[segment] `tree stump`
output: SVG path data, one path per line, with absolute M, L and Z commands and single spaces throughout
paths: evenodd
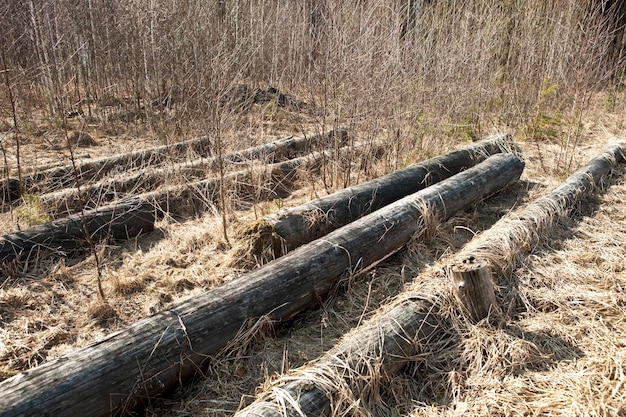
M 461 304 L 473 321 L 478 322 L 488 317 L 494 317 L 501 318 L 501 313 L 496 300 L 494 288 L 491 278 L 491 272 L 487 261 L 475 258 L 471 256 L 449 267 L 449 271 L 453 281 L 453 291 L 456 298 Z

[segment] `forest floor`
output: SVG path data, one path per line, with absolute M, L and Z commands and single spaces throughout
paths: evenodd
M 584 202 L 513 272 L 513 278 L 499 287 L 500 297 L 514 291 L 520 301 L 510 309 L 506 327 L 470 326 L 449 329 L 449 343 L 395 377 L 369 411 L 375 416 L 470 415 L 579 415 L 626 416 L 626 182 L 622 165 L 595 195 Z M 154 231 L 125 242 L 111 242 L 97 246 L 99 266 L 89 252 L 66 258 L 45 258 L 35 263 L 3 270 L 0 285 L 0 378 L 4 379 L 79 348 L 136 321 L 246 273 L 237 261 L 242 243 L 239 231 L 255 220 L 278 209 L 293 206 L 341 188 L 337 180 L 331 187 L 324 176 L 301 173 L 289 197 L 228 209 L 225 238 L 219 209 L 215 206 L 198 218 L 160 220 Z M 404 249 L 369 271 L 343 277 L 336 289 L 321 305 L 272 330 L 243 351 L 234 352 L 220 359 L 182 390 L 152 401 L 144 413 L 157 416 L 226 416 L 252 401 L 257 390 L 269 379 L 306 364 L 332 347 L 339 339 L 404 290 L 433 289 L 432 272 L 443 267 L 448 257 L 507 213 L 547 193 L 601 151 L 612 137 L 626 137 L 626 112 L 618 107 L 608 112 L 602 106 L 584 116 L 575 149 L 563 147 L 568 135 L 564 130 L 553 141 L 526 142 L 523 129 L 493 125 L 486 134 L 511 133 L 527 165 L 521 180 L 501 193 L 478 204 L 438 227 L 433 236 L 417 237 Z M 99 145 L 76 149 L 77 159 L 113 155 L 162 143 L 144 129 L 127 127 L 122 133 L 97 125 L 85 127 Z M 20 164 L 26 169 L 68 161 L 63 132 L 41 126 L 41 135 L 23 135 Z M 228 149 L 240 149 L 317 127 L 315 120 L 289 114 L 287 108 L 283 119 L 248 128 L 244 134 L 226 138 Z M 367 172 L 360 172 L 358 163 L 352 168 L 351 181 L 361 182 L 391 171 L 398 163 L 397 155 L 390 152 L 370 162 Z M 421 149 L 410 155 L 411 163 L 464 145 L 462 141 L 446 139 L 428 149 Z M 0 213 L 0 229 L 9 232 L 25 226 L 16 207 Z M 97 267 L 101 270 L 105 300 L 98 298 Z M 15 164 L 13 153 L 8 152 L 7 163 Z M 11 139 L 7 133 L 2 146 L 6 149 Z M 362 131 L 350 132 L 358 139 Z

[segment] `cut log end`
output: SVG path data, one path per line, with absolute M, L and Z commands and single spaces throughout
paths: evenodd
M 287 253 L 284 239 L 275 231 L 274 225 L 262 219 L 246 227 L 238 233 L 239 237 L 244 241 L 244 244 L 240 245 L 242 249 L 238 251 L 234 259 L 231 263 L 231 266 L 248 268 L 263 265 Z
M 452 287 L 454 295 L 461 305 L 463 309 L 473 321 L 478 322 L 486 318 L 497 318 L 501 320 L 502 316 L 496 300 L 494 287 L 491 277 L 491 271 L 486 260 L 470 256 L 448 267 L 452 280 Z

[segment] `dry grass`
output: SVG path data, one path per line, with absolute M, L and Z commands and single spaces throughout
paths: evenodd
M 427 232 L 427 243 L 417 240 L 373 270 L 357 275 L 348 274 L 319 309 L 306 312 L 287 325 L 255 321 L 247 323 L 235 345 L 213 362 L 196 385 L 151 404 L 146 414 L 173 416 L 224 416 L 250 403 L 259 386 L 313 360 L 402 291 L 436 298 L 445 334 L 403 372 L 384 379 L 372 369 L 367 396 L 359 398 L 357 382 L 309 367 L 293 375 L 316 379 L 347 394 L 334 414 L 380 416 L 467 415 L 624 415 L 625 310 L 624 306 L 625 184 L 619 176 L 602 193 L 579 206 L 570 218 L 548 225 L 540 235 L 521 235 L 514 247 L 498 243 L 502 274 L 498 296 L 510 317 L 505 327 L 474 326 L 459 314 L 441 271 L 466 243 L 517 206 L 541 196 L 600 150 L 608 137 L 626 135 L 623 82 L 603 60 L 613 40 L 597 15 L 583 16 L 579 2 L 429 2 L 411 31 L 397 2 L 298 2 L 282 5 L 243 0 L 210 3 L 191 2 L 176 11 L 168 1 L 139 2 L 135 11 L 114 0 L 108 9 L 96 1 L 68 15 L 66 1 L 44 2 L 31 12 L 0 5 L 2 48 L 7 60 L 0 97 L 17 96 L 15 125 L 9 99 L 0 104 L 2 176 L 69 162 L 64 132 L 83 131 L 101 146 L 75 149 L 76 157 L 86 159 L 132 151 L 206 134 L 214 140 L 213 153 L 244 149 L 279 137 L 341 125 L 350 129 L 349 154 L 340 154 L 338 142 L 310 150 L 331 152 L 317 175 L 298 174 L 292 194 L 271 202 L 237 200 L 229 189 L 223 207 L 207 198 L 202 217 L 182 220 L 166 216 L 152 233 L 127 242 L 99 245 L 106 301 L 98 300 L 93 255 L 38 259 L 28 264 L 4 267 L 0 273 L 0 377 L 7 377 L 82 346 L 134 321 L 236 277 L 258 262 L 242 264 L 238 231 L 277 208 L 295 205 L 447 151 L 468 141 L 506 130 L 518 140 L 527 165 L 523 180 L 508 191 Z M 2 204 L 0 231 L 22 229 L 30 222 L 18 209 Z M 276 85 L 292 105 L 281 106 L 278 93 L 259 104 L 249 92 Z M 262 178 L 261 173 L 242 186 L 255 188 Z M 373 151 L 378 140 L 387 148 L 383 156 Z M 511 257 L 520 247 L 530 254 Z M 181 179 L 167 176 L 167 186 Z M 356 139 L 369 145 L 358 149 Z M 69 111 L 83 111 L 70 119 Z M 227 237 L 221 229 L 225 217 Z
M 586 381 L 606 384 L 606 406 L 615 408 L 619 398 L 619 366 L 621 348 L 595 336 L 609 336 L 595 321 L 591 311 L 619 310 L 623 238 L 621 228 L 623 182 L 598 198 L 610 200 L 588 212 L 594 218 L 606 210 L 606 216 L 598 218 L 595 228 L 618 223 L 596 241 L 597 229 L 578 232 L 586 222 L 558 224 L 544 244 L 535 248 L 531 256 L 522 258 L 522 266 L 510 274 L 518 280 L 512 292 L 502 287 L 499 297 L 511 306 L 512 320 L 505 330 L 473 326 L 449 309 L 445 328 L 450 329 L 449 337 L 433 345 L 436 350 L 420 358 L 405 372 L 373 385 L 373 396 L 354 405 L 355 393 L 345 397 L 343 405 L 356 415 L 452 414 L 466 408 L 475 415 L 515 414 L 513 403 L 525 404 L 526 410 L 538 410 L 556 394 L 549 390 L 565 389 L 551 372 L 570 365 L 573 378 L 584 370 L 591 375 Z M 180 223 L 168 220 L 159 223 L 157 232 L 124 245 L 103 247 L 107 308 L 102 310 L 95 291 L 93 258 L 71 259 L 57 263 L 42 263 L 39 270 L 48 272 L 44 279 L 37 277 L 37 269 L 26 275 L 18 274 L 5 282 L 1 306 L 4 323 L 2 335 L 2 366 L 6 376 L 72 350 L 126 324 L 235 277 L 244 271 L 230 267 L 237 254 L 238 241 L 231 247 L 222 239 L 218 213 L 210 212 L 198 219 Z M 559 144 L 521 144 L 528 168 L 522 182 L 494 201 L 485 203 L 428 233 L 428 243 L 413 242 L 408 249 L 367 274 L 345 277 L 336 294 L 319 309 L 305 314 L 288 328 L 280 326 L 269 333 L 276 337 L 267 340 L 267 326 L 259 334 L 254 325 L 234 354 L 221 356 L 205 373 L 206 378 L 182 395 L 153 403 L 152 409 L 155 414 L 217 416 L 231 413 L 250 401 L 256 386 L 272 375 L 298 367 L 324 353 L 345 333 L 370 317 L 379 306 L 389 301 L 417 276 L 429 281 L 425 291 L 417 284 L 417 293 L 441 291 L 434 283 L 446 261 L 436 262 L 440 257 L 457 252 L 464 243 L 510 210 L 513 206 L 535 198 L 557 185 L 563 178 L 545 174 L 536 152 L 541 151 L 544 164 L 557 165 Z M 545 263 L 538 256 L 545 250 L 555 263 L 548 289 L 569 278 L 573 284 L 565 289 L 567 296 L 560 301 L 535 278 Z M 588 129 L 575 160 L 578 165 L 600 150 L 595 131 Z M 321 179 L 315 188 L 304 187 L 281 204 L 292 206 L 327 191 Z M 233 215 L 231 233 L 254 220 L 255 215 L 253 208 Z M 566 410 L 579 415 L 599 409 L 590 402 Z M 595 357 L 591 363 L 570 364 L 587 359 L 584 339 L 590 338 Z M 562 257 L 577 260 L 577 269 L 561 268 Z M 603 322 L 619 330 L 622 318 L 603 317 Z M 578 328 L 578 314 L 588 315 L 586 328 Z M 578 295 L 572 291 L 583 285 L 575 280 L 591 280 Z M 600 255 L 589 249 L 588 242 L 606 250 Z M 593 269 L 576 278 L 566 274 L 580 274 L 582 264 Z M 620 133 L 620 128 L 606 124 L 601 130 Z M 577 390 L 563 395 L 581 401 Z M 550 252 L 553 245 L 559 247 L 560 258 Z M 588 278 L 594 269 L 603 273 L 594 279 Z M 605 354 L 617 358 L 608 362 L 599 360 Z M 453 306 L 450 299 L 442 298 L 439 304 Z M 488 405 L 479 405 L 478 399 L 490 398 Z M 530 286 L 528 291 L 522 286 L 526 275 Z M 545 314 L 532 325 L 531 316 Z M 603 366 L 612 367 L 611 374 L 604 374 Z M 375 168 L 383 171 L 387 160 Z M 582 312 L 583 300 L 590 300 Z
M 623 373 L 624 341 L 623 275 L 619 271 L 624 260 L 623 248 L 624 242 L 623 215 L 618 215 L 616 224 L 612 204 L 624 197 L 626 189 L 622 178 L 601 199 L 603 205 L 598 207 L 584 207 L 580 215 L 555 230 L 531 256 L 525 258 L 509 279 L 501 284 L 500 295 L 503 300 L 516 300 L 509 308 L 510 319 L 506 327 L 500 329 L 472 325 L 456 313 L 450 299 L 442 300 L 443 305 L 450 305 L 447 318 L 452 325 L 449 350 L 435 353 L 428 361 L 448 364 L 437 372 L 429 372 L 431 378 L 442 385 L 434 403 L 442 405 L 418 407 L 412 415 L 451 415 L 463 410 L 465 415 L 529 415 L 624 415 Z M 602 254 L 603 262 L 596 263 L 586 260 L 591 246 Z M 609 224 L 618 226 L 606 230 Z

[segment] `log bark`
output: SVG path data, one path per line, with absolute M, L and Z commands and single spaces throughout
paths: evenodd
M 464 310 L 475 323 L 489 317 L 500 317 L 499 308 L 495 295 L 494 286 L 491 277 L 491 271 L 488 265 L 487 261 L 469 257 L 453 264 L 448 268 L 452 279 L 452 289 L 455 296 Z
M 255 229 L 256 235 L 251 244 L 253 251 L 261 253 L 267 248 L 276 248 L 280 252 L 262 255 L 265 258 L 274 259 L 295 248 L 327 234 L 331 231 L 385 206 L 407 195 L 414 193 L 479 163 L 491 155 L 509 150 L 513 147 L 509 135 L 499 135 L 466 147 L 422 162 L 359 185 L 347 188 L 296 207 L 282 210 L 274 214 L 263 217 L 265 227 Z M 280 241 L 283 245 L 277 245 L 276 240 Z
M 578 204 L 602 185 L 602 179 L 612 171 L 619 163 L 624 162 L 626 153 L 626 142 L 621 141 L 610 144 L 596 157 L 572 174 L 560 185 L 552 191 L 524 207 L 500 219 L 494 226 L 467 245 L 458 255 L 458 261 L 471 257 L 488 261 L 490 267 L 495 275 L 494 278 L 497 283 L 500 276 L 510 273 L 520 258 L 524 256 L 536 247 L 545 235 L 549 235 L 551 231 L 559 221 L 568 217 Z
M 192 183 L 166 187 L 159 190 L 141 194 L 130 198 L 122 198 L 114 204 L 98 209 L 87 210 L 87 216 L 98 224 L 107 222 L 108 217 L 111 212 L 123 213 L 146 212 L 136 219 L 139 227 L 147 227 L 145 223 L 152 218 L 152 227 L 146 228 L 145 232 L 152 230 L 154 222 L 165 214 L 181 218 L 187 218 L 203 214 L 211 204 L 217 204 L 219 197 L 218 193 L 221 182 L 218 177 Z M 299 171 L 315 172 L 320 166 L 324 153 L 326 158 L 331 158 L 331 152 L 314 152 L 305 156 L 278 163 L 254 167 L 228 174 L 224 178 L 224 186 L 241 202 L 261 201 L 282 196 L 290 191 L 291 184 L 296 178 Z M 69 251 L 75 247 L 82 246 L 84 236 L 81 232 L 78 214 L 64 219 L 60 219 L 50 224 L 7 235 L 0 239 L 0 244 L 7 247 L 0 246 L 0 263 L 25 256 L 34 250 L 39 250 L 44 248 Z M 110 224 L 115 239 L 123 239 L 123 232 L 117 233 L 126 221 L 130 222 L 134 218 L 121 216 Z M 123 196 L 113 190 L 106 194 L 98 194 L 105 200 L 112 200 Z M 76 207 L 80 206 L 79 201 L 72 200 Z M 141 210 L 137 209 L 138 201 L 142 202 Z M 103 237 L 93 236 L 99 239 Z
M 45 194 L 40 196 L 40 203 L 43 210 L 52 216 L 57 217 L 80 211 L 84 203 L 87 208 L 94 208 L 107 202 L 125 197 L 129 194 L 135 194 L 146 193 L 156 189 L 170 181 L 174 181 L 180 184 L 187 184 L 191 181 L 204 177 L 211 172 L 216 172 L 219 166 L 219 157 L 212 157 L 151 169 L 147 168 L 131 174 L 121 175 L 82 187 L 80 194 L 76 188 L 69 188 Z M 309 151 L 315 145 L 323 140 L 327 141 L 334 138 L 343 143 L 347 138 L 347 131 L 342 129 L 329 132 L 325 135 L 316 135 L 304 136 L 296 138 L 290 137 L 259 146 L 228 154 L 224 156 L 225 167 L 248 162 L 255 159 L 264 159 L 269 158 L 273 161 L 282 161 Z
M 263 393 L 254 403 L 236 413 L 234 417 L 279 417 L 326 416 L 331 415 L 331 405 L 336 410 L 345 410 L 357 404 L 366 405 L 368 398 L 377 396 L 377 388 L 390 382 L 394 375 L 424 350 L 423 348 L 436 333 L 438 324 L 435 316 L 431 312 L 433 306 L 425 301 L 406 299 L 388 307 L 387 311 L 379 313 L 343 337 L 341 341 L 318 359 L 272 383 L 272 391 Z M 280 391 L 280 397 L 274 394 Z
M 190 151 L 203 155 L 210 154 L 211 141 L 204 137 L 175 144 L 82 162 L 77 165 L 77 176 L 81 185 L 104 177 L 114 171 L 121 172 L 158 165 L 166 161 L 184 160 Z M 333 140 L 340 144 L 346 144 L 348 133 L 343 127 L 321 134 L 304 135 L 296 138 L 292 136 L 269 143 L 230 153 L 223 156 L 224 165 L 233 165 L 255 159 L 268 158 L 277 161 L 289 159 L 305 152 L 311 151 L 314 146 Z M 163 183 L 166 173 L 178 172 L 197 177 L 204 175 L 206 170 L 216 170 L 220 161 L 217 157 L 197 159 L 191 162 L 181 163 L 172 169 L 167 167 L 153 173 L 132 175 L 125 179 L 117 179 L 111 182 L 107 181 L 97 185 L 88 193 L 93 193 L 99 189 L 131 190 L 136 186 L 141 189 L 141 183 L 153 188 Z M 30 192 L 47 192 L 75 186 L 75 176 L 71 165 L 65 165 L 29 175 L 24 180 L 26 189 Z M 76 200 L 75 191 L 69 190 L 65 199 Z M 61 199 L 66 195 L 62 192 L 57 195 L 48 197 L 52 200 Z
M 85 231 L 83 225 L 81 215 L 75 215 L 60 220 L 44 224 L 0 237 L 0 264 L 16 260 L 24 260 L 38 256 L 42 252 L 48 253 L 52 252 L 65 254 L 70 251 L 86 247 Z M 155 216 L 153 206 L 145 202 L 135 201 L 127 202 L 123 206 L 113 205 L 90 211 L 84 213 L 87 229 L 93 241 L 101 241 L 108 238 L 119 240 L 136 236 L 141 233 L 146 233 L 154 229 Z
M 14 178 L 7 178 L 0 180 L 0 205 L 10 204 L 11 202 L 15 201 L 21 197 L 22 192 L 19 180 Z
M 0 414 L 7 416 L 34 415 L 55 415 L 78 416 L 88 409 L 93 416 L 117 415 L 166 390 L 174 388 L 182 381 L 196 372 L 209 357 L 220 350 L 250 321 L 264 316 L 275 322 L 285 321 L 318 302 L 327 294 L 340 276 L 347 271 L 356 272 L 380 261 L 401 248 L 417 233 L 424 231 L 426 223 L 444 220 L 518 179 L 525 164 L 514 155 L 501 153 L 474 167 L 379 210 L 254 271 L 139 322 L 75 352 L 20 374 L 0 383 Z
M 181 160 L 187 157 L 188 153 L 192 151 L 201 155 L 210 154 L 211 140 L 207 137 L 201 137 L 174 144 L 136 151 L 124 154 L 84 161 L 78 161 L 76 174 L 81 184 L 104 177 L 114 171 L 125 171 L 159 164 L 168 160 Z M 23 178 L 24 188 L 30 193 L 40 193 L 75 186 L 75 177 L 73 168 L 71 164 L 67 164 L 30 174 Z
M 223 181 L 223 185 L 228 191 L 229 195 L 236 196 L 236 200 L 242 205 L 274 198 L 278 198 L 290 192 L 292 183 L 297 177 L 299 171 L 314 172 L 320 167 L 323 153 L 330 158 L 330 152 L 314 152 L 305 156 L 282 162 L 261 166 L 252 167 L 225 175 Z M 140 194 L 131 198 L 130 205 L 137 199 L 151 204 L 156 210 L 158 216 L 166 214 L 180 218 L 187 218 L 200 215 L 206 211 L 212 204 L 217 204 L 219 200 L 219 188 L 222 183 L 219 178 L 211 178 L 188 184 L 169 186 L 158 190 Z M 118 203 L 118 207 L 123 207 L 127 204 L 123 199 Z M 112 199 L 120 196 L 116 194 L 106 197 Z
M 236 196 L 240 204 L 280 197 L 291 192 L 291 186 L 299 171 L 316 172 L 319 168 L 323 158 L 329 159 L 333 157 L 330 151 L 324 152 L 313 152 L 304 156 L 277 163 L 261 165 L 252 165 L 245 169 L 224 175 L 223 184 L 229 195 Z M 138 189 L 132 189 L 131 200 L 136 198 L 153 203 L 163 213 L 185 218 L 202 214 L 212 204 L 216 204 L 219 199 L 218 193 L 221 182 L 219 178 L 215 177 L 189 183 L 184 181 L 180 184 L 163 187 L 154 191 L 145 192 L 137 195 Z M 63 191 L 64 198 L 60 199 L 54 197 L 57 193 L 42 196 L 40 204 L 49 214 L 80 210 L 82 201 L 75 189 L 70 191 Z M 91 187 L 82 192 L 82 197 L 87 199 L 86 204 L 87 208 L 96 207 L 102 203 L 117 200 L 121 206 L 124 200 L 129 196 L 109 184 L 115 184 L 115 180 L 108 183 L 107 188 Z M 350 149 L 340 148 L 339 155 Z M 181 174 L 176 181 L 180 182 L 185 176 Z M 156 187 L 156 183 L 147 188 Z

